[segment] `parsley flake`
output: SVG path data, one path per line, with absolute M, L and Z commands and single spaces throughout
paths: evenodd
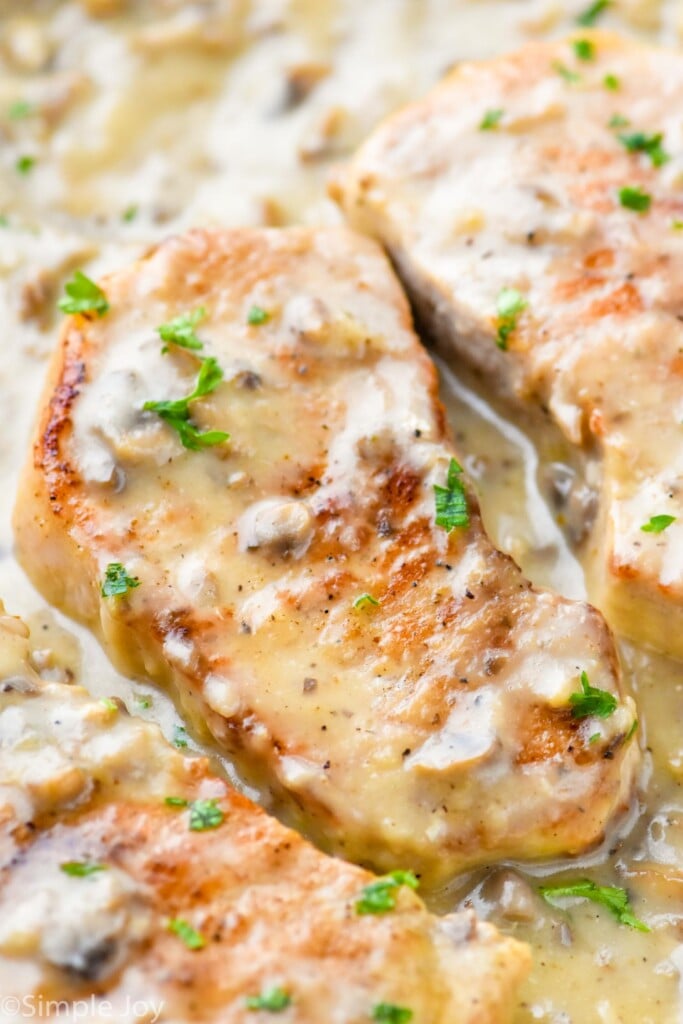
M 683 220 L 679 219 L 674 219 L 671 223 L 671 227 L 675 230 L 683 230 Z
M 663 132 L 649 135 L 641 131 L 628 134 L 619 134 L 619 140 L 629 153 L 645 153 L 651 160 L 654 167 L 659 167 L 669 160 L 670 156 L 662 147 Z
M 447 476 L 447 486 L 434 485 L 435 507 L 435 522 L 437 526 L 441 526 L 449 533 L 456 527 L 469 527 L 469 515 L 465 490 L 460 477 L 462 468 L 453 457 L 450 461 Z
M 188 741 L 185 727 L 181 725 L 174 725 L 174 734 L 173 741 L 175 746 L 180 749 L 188 748 Z
M 146 710 L 152 707 L 152 698 L 142 694 L 135 694 L 134 698 L 137 705 L 144 710 Z
M 183 446 L 191 450 L 200 450 L 207 447 L 217 445 L 229 440 L 230 435 L 224 431 L 212 430 L 201 432 L 190 420 L 190 403 L 214 391 L 223 378 L 223 371 L 214 357 L 209 357 L 203 360 L 193 391 L 185 397 L 174 400 L 148 401 L 144 403 L 143 410 L 154 412 L 177 433 Z
M 407 1024 L 412 1020 L 413 1012 L 411 1009 L 388 1003 L 380 1002 L 373 1007 L 372 1012 L 372 1020 L 387 1024 Z
M 619 201 L 622 207 L 640 213 L 644 213 L 648 211 L 651 205 L 652 197 L 639 186 L 626 186 L 619 189 L 618 194 Z
M 630 125 L 629 119 L 619 113 L 615 113 L 610 119 L 608 123 L 608 127 L 613 128 L 626 127 Z
M 496 108 L 494 109 L 490 109 L 485 112 L 479 125 L 479 130 L 486 131 L 495 129 L 497 127 L 504 115 L 504 110 L 501 108 Z
M 101 585 L 101 593 L 103 597 L 113 597 L 125 595 L 131 589 L 137 588 L 140 584 L 139 579 L 128 574 L 122 563 L 118 562 L 112 562 L 107 565 L 104 578 Z
M 621 86 L 621 82 L 618 76 L 612 73 L 607 73 L 603 79 L 603 86 L 610 91 L 618 91 Z
M 76 877 L 80 878 L 87 877 L 100 872 L 106 870 L 106 865 L 100 863 L 87 861 L 68 861 L 60 864 L 60 870 L 64 873 L 71 877 Z
M 273 1013 L 281 1012 L 291 1005 L 292 1000 L 291 997 L 285 990 L 278 986 L 275 986 L 265 990 L 259 995 L 247 997 L 245 1001 L 247 1009 L 254 1011 L 262 1010 Z
M 665 514 L 659 514 L 651 517 L 649 521 L 640 527 L 642 532 L 658 534 L 662 532 L 675 521 L 677 517 Z
M 580 81 L 581 76 L 576 72 L 568 68 L 561 61 L 554 61 L 552 67 L 567 83 L 575 83 Z
M 184 798 L 173 796 L 168 796 L 164 798 L 164 804 L 168 806 L 181 808 L 185 808 L 189 806 L 189 801 Z
M 500 292 L 497 298 L 497 311 L 498 315 L 497 328 L 497 337 L 496 342 L 499 348 L 506 350 L 508 346 L 508 339 L 516 328 L 519 315 L 527 308 L 528 303 L 520 291 L 511 287 L 505 287 Z
M 176 935 L 190 951 L 195 951 L 202 949 L 206 944 L 205 938 L 185 920 L 180 918 L 174 918 L 169 921 L 167 926 L 169 931 Z
M 620 923 L 642 932 L 651 932 L 649 926 L 635 916 L 630 909 L 628 893 L 625 889 L 615 886 L 600 886 L 588 879 L 581 879 L 574 883 L 543 886 L 538 889 L 540 893 L 546 901 L 552 905 L 556 905 L 556 900 L 566 898 L 576 898 L 587 899 L 595 903 L 605 906 L 616 918 Z
M 611 4 L 611 0 L 596 0 L 592 3 L 576 18 L 577 24 L 586 27 L 593 26 L 601 15 Z
M 206 309 L 201 306 L 191 312 L 180 315 L 169 322 L 156 328 L 157 332 L 165 344 L 162 348 L 162 352 L 167 352 L 170 343 L 192 351 L 197 351 L 203 349 L 203 343 L 197 336 L 194 330 L 197 324 L 206 317 Z
M 365 592 L 356 597 L 353 603 L 353 609 L 361 609 L 367 606 L 379 606 L 381 602 L 368 592 Z
M 589 738 L 589 744 L 594 744 L 600 740 L 603 735 L 599 732 L 594 732 Z
M 121 218 L 124 222 L 129 223 L 133 221 L 137 216 L 139 209 L 138 205 L 132 204 L 125 209 L 121 215 Z
M 202 831 L 214 829 L 220 826 L 224 820 L 224 815 L 222 810 L 218 807 L 215 799 L 194 800 L 189 805 L 190 812 L 189 825 L 190 831 Z
M 577 59 L 587 62 L 592 61 L 595 57 L 595 45 L 591 40 L 583 38 L 574 40 L 572 45 Z
M 634 720 L 625 738 L 626 741 L 630 740 L 635 734 L 638 728 L 639 723 L 638 719 L 634 719 Z
M 33 156 L 27 155 L 23 155 L 17 158 L 15 166 L 17 172 L 22 175 L 28 175 L 35 165 L 37 159 Z
M 105 697 L 100 699 L 100 704 L 109 711 L 113 713 L 119 711 L 119 707 L 115 700 L 109 697 Z
M 580 677 L 581 691 L 572 693 L 569 698 L 569 702 L 572 708 L 572 717 L 578 719 L 590 717 L 607 718 L 616 710 L 618 702 L 614 695 L 609 692 L 590 685 L 587 674 L 583 671 Z
M 106 296 L 99 286 L 78 269 L 71 280 L 65 284 L 66 297 L 59 300 L 58 306 L 61 311 L 68 314 L 74 314 L 95 312 L 98 316 L 102 316 L 110 309 Z
M 263 308 L 257 305 L 253 305 L 249 310 L 247 316 L 247 324 L 254 326 L 259 326 L 267 322 L 270 318 L 270 314 Z
M 35 111 L 35 106 L 27 100 L 18 100 L 9 107 L 8 116 L 11 120 L 22 120 L 32 115 Z
M 355 902 L 355 911 L 360 915 L 377 915 L 386 913 L 395 909 L 398 890 L 404 886 L 414 890 L 418 889 L 419 881 L 412 871 L 396 870 L 380 878 L 362 889 L 359 899 Z

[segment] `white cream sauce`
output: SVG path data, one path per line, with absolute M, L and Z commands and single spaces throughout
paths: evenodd
M 533 0 L 253 0 L 208 0 L 200 2 L 95 0 L 31 3 L 0 0 L 0 317 L 4 332 L 0 377 L 3 428 L 0 435 L 0 594 L 11 612 L 26 616 L 42 650 L 43 672 L 57 679 L 79 678 L 96 694 L 120 696 L 134 713 L 157 720 L 172 739 L 180 722 L 166 698 L 147 685 L 117 676 L 91 637 L 46 607 L 11 556 L 10 510 L 48 355 L 56 339 L 55 300 L 75 266 L 94 274 L 126 263 L 149 244 L 179 229 L 198 224 L 329 222 L 339 216 L 325 197 L 325 180 L 335 162 L 344 159 L 382 116 L 425 91 L 454 61 L 498 53 L 526 39 L 563 32 L 586 4 Z M 621 832 L 570 872 L 629 885 L 637 912 L 653 927 L 649 935 L 623 929 L 603 910 L 584 903 L 565 912 L 539 908 L 523 880 L 480 871 L 434 899 L 439 910 L 465 901 L 532 944 L 537 961 L 517 1011 L 516 1024 L 544 1021 L 554 1024 L 672 1024 L 683 1020 L 683 800 L 679 792 L 683 772 L 683 668 L 623 644 L 624 666 L 640 704 L 641 739 L 648 749 L 641 800 Z M 563 443 L 551 435 L 537 437 L 506 421 L 466 384 L 444 371 L 444 394 L 456 438 L 482 499 L 485 520 L 497 544 L 512 553 L 532 579 L 576 598 L 584 593 L 583 575 L 544 499 L 543 464 L 571 462 Z M 600 24 L 677 45 L 683 41 L 683 6 L 675 0 L 616 0 Z M 265 524 L 246 524 L 247 537 L 283 528 L 282 512 Z M 453 722 L 453 744 L 462 748 L 467 722 Z M 19 101 L 31 104 L 28 116 L 13 119 L 8 112 Z M 25 174 L 16 169 L 22 156 L 36 160 Z M 232 700 L 217 680 L 216 701 Z M 537 873 L 550 874 L 562 866 L 545 863 Z M 198 585 L 188 567 L 186 587 Z

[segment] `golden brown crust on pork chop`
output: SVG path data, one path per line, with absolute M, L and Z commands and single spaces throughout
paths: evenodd
M 683 57 L 607 35 L 581 33 L 578 59 L 573 40 L 533 45 L 490 62 L 460 66 L 426 98 L 387 120 L 361 148 L 336 193 L 354 225 L 382 241 L 392 256 L 421 318 L 442 349 L 474 366 L 501 394 L 548 411 L 571 442 L 602 455 L 601 510 L 585 544 L 592 596 L 616 628 L 678 657 L 683 656 L 683 517 L 681 505 L 683 458 L 681 352 L 683 345 L 683 196 L 680 185 L 683 150 L 679 112 L 683 99 Z M 499 296 L 505 288 L 517 289 L 526 307 L 513 316 L 514 329 L 500 339 Z M 649 528 L 651 517 L 672 516 L 677 520 L 658 533 Z
M 0 986 L 8 1008 L 12 997 L 60 1007 L 59 1019 L 71 1020 L 65 1005 L 92 1006 L 92 1019 L 138 1020 L 247 1022 L 260 1018 L 245 1002 L 278 986 L 290 1000 L 281 1019 L 298 1023 L 328 1021 L 355 1024 L 371 1020 L 373 1008 L 382 1001 L 412 1010 L 414 1024 L 499 1024 L 511 1015 L 516 987 L 528 969 L 528 949 L 466 913 L 435 919 L 408 886 L 395 890 L 396 908 L 383 914 L 359 914 L 355 908 L 364 888 L 376 880 L 368 872 L 325 856 L 212 774 L 205 759 L 184 757 L 166 742 L 157 727 L 91 697 L 80 687 L 43 682 L 32 668 L 26 628 L 0 610 Z M 199 830 L 190 826 L 202 807 L 205 821 L 208 807 L 212 827 Z
M 410 866 L 436 881 L 467 865 L 502 857 L 537 857 L 581 850 L 600 839 L 611 816 L 627 802 L 638 750 L 629 736 L 634 706 L 622 693 L 612 639 L 595 609 L 533 589 L 511 560 L 494 549 L 483 531 L 476 501 L 468 490 L 470 524 L 448 532 L 435 524 L 434 485 L 445 485 L 452 451 L 437 396 L 436 373 L 412 332 L 407 304 L 378 247 L 343 230 L 196 232 L 168 241 L 146 259 L 103 282 L 111 309 L 103 318 L 79 316 L 67 320 L 54 361 L 32 460 L 24 479 L 15 520 L 20 557 L 39 587 L 55 603 L 98 629 L 117 664 L 171 686 L 196 728 L 213 735 L 249 775 L 284 799 L 321 843 L 351 859 L 381 867 Z M 177 432 L 142 405 L 190 393 L 202 358 L 216 357 L 225 375 L 217 389 L 191 407 L 198 428 L 229 431 L 231 440 L 196 452 L 182 447 Z M 207 316 L 195 329 L 205 348 L 193 354 L 172 344 L 164 355 L 155 327 L 202 306 Z M 618 695 L 618 708 L 607 718 L 576 718 L 569 703 L 585 670 L 592 685 Z M 120 598 L 103 598 L 99 590 L 107 566 L 121 562 L 140 585 Z

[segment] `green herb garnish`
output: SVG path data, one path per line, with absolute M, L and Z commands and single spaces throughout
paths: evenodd
M 418 889 L 419 881 L 412 871 L 396 870 L 364 887 L 355 905 L 356 912 L 361 915 L 373 914 L 377 915 L 386 913 L 395 909 L 398 890 L 404 886 L 414 890 Z
M 203 349 L 203 343 L 197 336 L 194 329 L 199 322 L 205 318 L 206 312 L 205 307 L 199 307 L 193 311 L 180 315 L 171 321 L 156 328 L 157 332 L 165 343 L 161 352 L 167 352 L 170 343 L 189 350 L 197 351 Z
M 100 698 L 100 704 L 104 706 L 108 711 L 113 712 L 118 712 L 119 708 L 118 704 L 112 698 L 108 697 Z
M 590 685 L 587 674 L 583 671 L 580 677 L 581 691 L 570 694 L 569 701 L 572 708 L 572 717 L 579 719 L 590 717 L 607 718 L 616 710 L 618 702 L 613 694 Z
M 140 586 L 140 582 L 138 578 L 129 575 L 121 562 L 112 562 L 107 565 L 104 578 L 101 585 L 101 593 L 103 597 L 114 597 L 124 595 L 130 590 Z
M 629 119 L 618 113 L 615 113 L 610 119 L 608 123 L 608 127 L 613 128 L 625 127 L 631 124 L 630 123 Z
M 648 135 L 642 132 L 635 132 L 628 134 L 619 134 L 618 139 L 631 154 L 641 152 L 649 156 L 654 167 L 660 167 L 671 158 L 661 146 L 663 133 Z
M 185 727 L 181 725 L 174 725 L 174 734 L 173 741 L 175 746 L 180 749 L 188 748 L 188 741 Z
M 138 205 L 132 204 L 125 209 L 121 215 L 121 218 L 124 222 L 129 223 L 133 221 L 137 216 L 139 209 Z
M 202 831 L 214 829 L 220 826 L 224 820 L 224 815 L 222 810 L 218 807 L 215 799 L 194 800 L 189 805 L 190 812 L 189 825 L 190 831 Z
M 174 918 L 169 921 L 167 926 L 169 931 L 179 937 L 184 944 L 189 950 L 196 951 L 202 949 L 206 944 L 205 938 L 185 920 L 180 918 Z
M 603 86 L 610 91 L 617 91 L 620 89 L 621 83 L 620 79 L 614 73 L 607 73 L 603 79 Z
M 17 172 L 24 176 L 30 173 L 36 163 L 36 159 L 34 156 L 26 155 L 22 155 L 17 160 L 15 166 Z
M 184 808 L 189 807 L 189 801 L 184 798 L 173 796 L 166 796 L 164 800 L 165 805 L 173 807 Z
M 32 115 L 35 111 L 35 106 L 27 100 L 18 100 L 9 107 L 8 115 L 11 120 L 19 120 L 24 119 Z
M 379 606 L 381 602 L 368 592 L 365 592 L 356 597 L 353 603 L 353 609 L 361 609 L 367 606 Z
M 190 420 L 190 403 L 214 391 L 223 378 L 223 372 L 215 358 L 209 357 L 203 360 L 193 391 L 186 397 L 175 400 L 149 401 L 144 403 L 143 410 L 154 412 L 173 429 L 177 432 L 183 446 L 191 450 L 198 450 L 220 444 L 229 439 L 230 435 L 223 431 L 212 430 L 201 432 Z
M 595 45 L 590 39 L 578 39 L 573 41 L 573 48 L 577 59 L 584 61 L 592 61 L 595 56 Z
M 270 318 L 270 314 L 260 306 L 254 305 L 249 310 L 247 316 L 247 321 L 249 325 L 255 326 L 259 326 L 267 322 Z
M 491 130 L 497 127 L 504 115 L 504 110 L 501 108 L 495 108 L 486 111 L 479 125 L 479 129 L 483 131 Z
M 106 870 L 106 865 L 100 863 L 85 861 L 81 862 L 77 861 L 68 861 L 60 864 L 60 870 L 69 876 L 78 878 L 87 877 L 99 872 Z
M 641 213 L 647 212 L 651 206 L 652 197 L 639 186 L 626 186 L 619 189 L 618 194 L 619 201 L 622 207 Z
M 453 457 L 450 461 L 447 476 L 447 486 L 434 485 L 435 507 L 435 522 L 437 526 L 441 526 L 449 533 L 456 527 L 469 527 L 469 514 L 465 489 L 460 477 L 463 470 Z
M 67 282 L 65 286 L 66 296 L 59 300 L 58 306 L 61 311 L 68 314 L 74 314 L 95 312 L 98 316 L 102 316 L 109 310 L 109 304 L 105 295 L 98 285 L 77 269 L 71 281 Z
M 505 351 L 508 346 L 508 339 L 516 328 L 519 315 L 527 308 L 528 302 L 516 288 L 505 287 L 500 292 L 497 298 L 497 311 L 498 315 L 497 330 L 497 346 Z
M 657 534 L 662 532 L 676 520 L 675 516 L 664 514 L 660 514 L 651 517 L 649 521 L 640 527 L 642 532 L 653 533 Z
M 575 83 L 580 81 L 581 76 L 576 72 L 568 68 L 561 61 L 555 61 L 552 65 L 553 69 L 568 83 Z
M 576 18 L 577 24 L 585 27 L 589 27 L 594 25 L 600 16 L 611 4 L 611 0 L 595 0 Z
M 262 1010 L 267 1012 L 276 1013 L 280 1012 L 289 1007 L 292 1001 L 290 995 L 278 985 L 265 990 L 260 994 L 256 996 L 250 996 L 246 998 L 245 1002 L 247 1009 L 254 1011 Z
M 384 1024 L 406 1024 L 413 1019 L 413 1010 L 393 1004 L 381 1002 L 375 1005 L 372 1010 L 372 1020 L 379 1022 L 384 1022 Z
M 649 926 L 634 916 L 630 908 L 628 894 L 625 889 L 615 886 L 600 886 L 588 879 L 582 879 L 573 883 L 544 886 L 539 888 L 539 892 L 548 903 L 554 906 L 556 900 L 566 898 L 583 898 L 604 906 L 613 914 L 620 923 L 642 932 L 651 932 Z

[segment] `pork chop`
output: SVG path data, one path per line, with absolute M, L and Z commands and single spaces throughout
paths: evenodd
M 465 913 L 437 919 L 428 913 L 410 884 L 389 886 L 361 869 L 323 855 L 212 774 L 205 759 L 186 757 L 168 745 L 157 726 L 131 717 L 113 701 L 94 701 L 82 687 L 42 681 L 32 666 L 27 629 L 0 609 L 0 983 L 3 1022 L 13 1024 L 12 999 L 60 1020 L 91 1020 L 243 1022 L 265 1019 L 263 1011 L 280 1012 L 287 1022 L 412 1020 L 417 1024 L 493 1024 L 509 1019 L 516 988 L 528 969 L 528 948 Z M 401 1016 L 377 1016 L 381 1004 L 405 1011 Z
M 592 598 L 616 629 L 676 657 L 683 657 L 683 517 L 681 505 L 683 462 L 683 194 L 680 187 L 683 141 L 679 109 L 683 100 L 683 57 L 605 34 L 585 34 L 564 41 L 531 45 L 487 63 L 461 65 L 427 97 L 387 120 L 361 148 L 336 194 L 354 225 L 382 241 L 397 267 L 422 322 L 444 352 L 476 368 L 490 389 L 551 416 L 571 443 L 602 460 L 598 515 L 583 542 Z
M 379 246 L 341 230 L 195 232 L 166 242 L 143 261 L 104 280 L 107 310 L 74 315 L 64 324 L 15 518 L 20 559 L 49 600 L 98 629 L 115 662 L 128 674 L 144 674 L 173 689 L 194 728 L 218 741 L 251 780 L 286 804 L 295 821 L 327 849 L 383 870 L 406 866 L 437 882 L 468 865 L 503 857 L 540 857 L 577 852 L 600 840 L 611 817 L 627 804 L 637 756 L 633 702 L 623 694 L 612 640 L 601 616 L 591 607 L 532 589 L 512 560 L 492 548 L 446 433 L 434 369 L 413 333 L 407 304 Z M 582 675 L 608 702 L 598 715 L 582 699 Z

